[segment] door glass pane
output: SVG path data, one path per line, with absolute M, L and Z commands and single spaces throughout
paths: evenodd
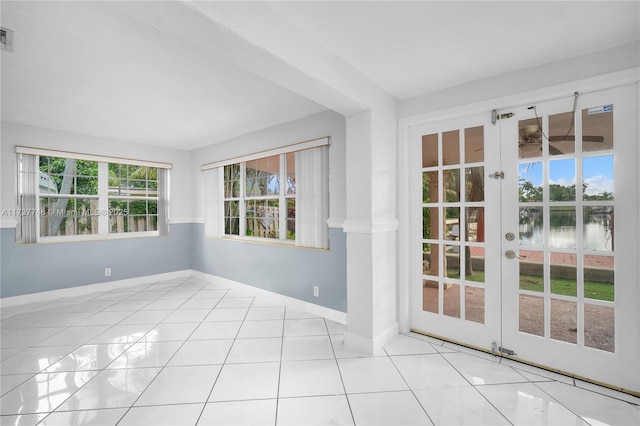
M 556 253 L 552 252 L 550 255 L 550 272 L 551 286 L 550 284 L 551 293 L 556 294 L 570 296 L 577 296 L 577 272 L 576 253 Z
M 445 283 L 443 291 L 443 314 L 451 317 L 460 318 L 460 285 L 456 284 L 449 283 Z
M 423 239 L 431 239 L 435 240 L 439 238 L 439 230 L 440 226 L 439 213 L 439 208 L 435 207 L 423 207 Z
M 422 173 L 422 177 L 423 203 L 436 203 L 439 201 L 438 194 L 439 194 L 438 187 L 438 171 L 428 171 Z
M 549 154 L 554 155 L 571 154 L 575 152 L 575 127 L 573 117 L 573 111 L 549 116 Z
M 473 167 L 465 169 L 465 195 L 466 201 L 471 202 L 479 202 L 484 201 L 485 196 L 484 193 L 484 167 L 480 166 L 481 167 Z
M 484 242 L 484 231 L 485 227 L 484 214 L 484 207 L 468 207 L 466 210 L 466 230 L 464 233 L 464 240 L 474 242 Z
M 614 200 L 614 167 L 613 156 L 610 155 L 606 156 L 602 156 L 583 158 L 583 196 L 584 200 Z
M 460 208 L 456 207 L 445 207 L 446 219 L 446 226 L 445 235 L 447 240 L 458 241 L 460 240 Z
M 485 311 L 484 305 L 485 294 L 485 290 L 482 288 L 466 286 L 465 289 L 465 319 L 468 320 L 480 323 L 484 323 Z
M 444 170 L 443 174 L 444 184 L 444 192 L 443 200 L 446 202 L 460 202 L 460 169 L 454 169 L 452 170 Z
M 438 313 L 439 311 L 438 305 L 439 297 L 439 285 L 437 281 L 423 279 L 423 310 L 429 312 Z
M 550 209 L 550 219 L 549 246 L 553 248 L 557 248 L 576 249 L 576 212 L 575 207 L 566 207 L 552 206 Z
M 460 270 L 460 245 L 446 245 L 445 248 L 446 252 L 446 256 L 445 260 L 446 264 L 446 277 L 451 278 L 459 279 L 461 271 Z
M 544 299 L 541 297 L 519 294 L 519 331 L 526 333 L 540 336 L 544 336 Z
M 518 150 L 520 159 L 539 157 L 542 155 L 542 136 L 541 121 L 534 118 L 530 119 L 519 121 L 519 127 Z
M 585 250 L 614 251 L 614 208 L 611 206 L 603 206 L 599 207 L 583 207 L 583 232 L 584 246 Z
M 465 263 L 465 280 L 483 283 L 485 282 L 485 247 L 472 247 L 466 246 Z
M 479 126 L 477 127 L 469 128 L 465 129 L 465 163 L 484 162 L 484 126 Z
M 460 153 L 459 130 L 453 130 L 455 131 L 443 132 L 443 165 L 453 165 L 460 164 Z
M 519 174 L 519 198 L 520 202 L 541 202 L 543 199 L 543 171 L 542 162 L 532 162 L 528 163 L 520 163 L 518 168 Z
M 520 256 L 519 264 L 520 276 L 520 289 L 524 290 L 540 292 L 544 292 L 544 278 L 543 274 L 544 260 L 544 252 L 538 251 L 520 250 L 519 256 Z
M 585 298 L 614 302 L 615 297 L 614 260 L 614 256 L 584 255 L 584 294 Z
M 438 134 L 433 134 L 429 135 L 424 135 L 422 138 L 422 168 L 437 166 L 438 164 Z
M 552 339 L 577 344 L 577 306 L 576 302 L 570 301 L 551 299 L 550 304 L 550 334 Z
M 575 159 L 567 159 L 565 160 L 559 160 L 549 161 L 549 197 L 550 201 L 576 201 L 576 180 Z
M 590 152 L 595 151 L 608 150 L 613 148 L 613 105 L 602 106 L 584 109 L 582 111 L 582 142 L 583 152 Z
M 585 346 L 611 352 L 615 352 L 615 312 L 613 307 L 589 304 L 585 304 L 584 309 L 584 342 Z
M 427 275 L 438 276 L 439 270 L 440 246 L 437 244 L 423 244 L 423 275 Z
M 521 246 L 542 246 L 544 242 L 543 227 L 543 207 L 532 207 L 528 206 L 519 208 L 519 241 Z

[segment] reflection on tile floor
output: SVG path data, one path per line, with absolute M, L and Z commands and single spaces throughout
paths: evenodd
M 640 425 L 640 399 L 508 360 L 504 360 L 412 333 L 399 336 L 375 356 L 366 356 L 343 345 L 344 325 L 256 298 L 239 291 L 193 278 L 185 278 L 2 309 L 0 425 L 208 425 L 399 424 L 424 425 L 580 424 Z

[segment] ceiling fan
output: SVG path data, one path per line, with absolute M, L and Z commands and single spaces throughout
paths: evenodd
M 527 152 L 535 151 L 542 149 L 543 132 L 537 124 L 531 124 L 529 125 L 525 125 L 519 128 L 520 137 L 518 145 L 520 150 Z M 559 135 L 553 136 L 549 136 L 548 140 L 552 142 L 571 141 L 575 141 L 575 136 L 567 134 L 563 136 Z M 594 142 L 599 143 L 604 142 L 604 136 L 583 135 L 582 140 L 585 142 Z M 549 148 L 550 153 L 555 155 L 564 154 L 557 147 L 550 145 Z

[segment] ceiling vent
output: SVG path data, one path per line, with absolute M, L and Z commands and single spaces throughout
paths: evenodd
M 13 30 L 8 29 L 0 26 L 0 49 L 5 51 L 12 52 L 13 50 Z

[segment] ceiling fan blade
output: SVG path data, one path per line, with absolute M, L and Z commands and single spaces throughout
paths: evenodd
M 569 141 L 575 141 L 575 136 L 573 135 L 569 135 L 565 136 L 550 136 L 549 140 L 550 142 Z M 582 140 L 586 142 L 604 142 L 604 137 L 600 136 L 592 136 L 586 135 L 582 137 Z

